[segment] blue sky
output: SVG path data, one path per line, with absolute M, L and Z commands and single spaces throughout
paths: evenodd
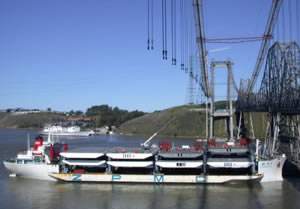
M 172 67 L 170 59 L 166 61 L 162 60 L 161 51 L 161 22 L 160 1 L 154 0 L 154 51 L 147 51 L 147 0 L 117 0 L 111 1 L 85 0 L 0 0 L 0 71 L 1 75 L 0 90 L 0 109 L 19 107 L 45 109 L 49 107 L 53 109 L 62 111 L 75 110 L 84 110 L 93 105 L 106 104 L 124 109 L 132 110 L 136 109 L 149 112 L 184 104 L 188 80 L 186 74 L 180 70 L 180 66 Z M 228 0 L 224 1 L 216 0 L 204 0 L 206 36 L 210 38 L 249 36 L 259 36 L 263 34 L 271 4 L 271 0 Z M 251 77 L 259 47 L 259 43 L 237 45 L 207 45 L 208 49 L 231 47 L 226 50 L 210 54 L 208 58 L 223 60 L 230 57 L 234 63 L 234 74 L 237 79 Z M 177 59 L 180 53 L 178 48 L 177 53 Z M 219 78 L 225 77 L 220 73 Z

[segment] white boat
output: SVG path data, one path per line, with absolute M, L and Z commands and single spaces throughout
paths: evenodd
M 95 132 L 91 130 L 89 131 L 81 131 L 80 127 L 72 125 L 72 126 L 65 127 L 58 125 L 48 125 L 50 126 L 46 126 L 41 133 L 41 134 L 46 135 L 48 135 L 49 132 L 51 132 L 51 135 L 56 136 L 82 136 L 80 137 L 86 136 L 90 136 L 95 134 Z
M 15 158 L 3 161 L 5 168 L 11 172 L 10 176 L 18 176 L 26 178 L 36 179 L 43 180 L 48 180 L 53 181 L 53 178 L 49 177 L 49 173 L 59 173 L 59 166 L 58 162 L 59 154 L 61 150 L 67 151 L 67 144 L 64 145 L 57 143 L 52 142 L 49 135 L 47 141 L 44 141 L 42 137 L 38 136 L 35 140 L 35 143 L 33 147 L 29 147 L 29 136 L 28 139 L 28 146 L 27 150 L 23 152 L 18 154 Z

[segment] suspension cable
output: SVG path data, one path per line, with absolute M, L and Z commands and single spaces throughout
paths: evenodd
M 172 65 L 174 65 L 174 60 L 173 62 L 174 58 L 174 0 L 171 0 L 171 47 L 172 61 Z
M 177 41 L 176 37 L 177 31 L 176 27 L 177 23 L 176 18 L 177 14 L 176 13 L 176 0 L 174 0 L 174 12 L 173 10 L 174 14 L 174 64 L 175 66 L 177 61 L 175 60 L 177 59 L 176 56 L 176 49 Z
M 150 20 L 150 0 L 148 0 L 147 13 L 148 14 L 147 19 L 147 50 L 151 49 L 150 48 L 150 22 L 149 24 Z
M 183 12 L 183 0 L 180 0 L 180 42 L 181 58 L 181 70 L 184 70 L 184 46 L 183 42 L 184 38 L 183 36 L 184 34 L 184 30 L 183 25 L 184 27 L 183 20 L 184 17 Z
M 165 38 L 165 32 L 164 28 L 165 30 L 164 23 L 165 23 L 164 18 L 165 17 L 164 14 L 164 0 L 162 0 L 162 55 L 163 57 L 161 58 L 165 59 L 165 42 L 164 44 Z
M 172 65 L 176 65 L 176 0 L 171 0 L 171 29 L 172 45 Z
M 154 35 L 153 37 L 154 32 L 152 31 L 154 31 L 153 26 L 153 0 L 151 0 L 151 50 L 155 49 L 154 48 Z
M 292 31 L 292 11 L 291 4 L 291 0 L 288 0 L 289 6 L 288 4 L 289 8 L 288 6 L 289 21 L 289 31 L 290 35 L 289 33 L 290 37 L 290 42 L 292 39 L 292 34 L 293 36 Z
M 187 74 L 189 70 L 188 67 L 189 63 L 188 50 L 188 42 L 189 36 L 188 32 L 189 32 L 188 28 L 189 26 L 188 24 L 189 20 L 188 22 L 189 17 L 188 19 L 187 5 L 187 1 L 184 1 L 184 22 L 185 20 L 184 29 L 185 34 L 184 45 L 184 53 L 185 65 L 185 69 L 184 69 L 186 74 Z
M 283 30 L 282 28 L 283 36 L 283 41 L 285 41 L 285 16 L 284 18 L 285 14 L 285 10 L 284 12 L 285 8 L 284 4 L 285 6 L 285 4 L 283 2 L 282 9 L 282 24 Z
M 299 23 L 300 19 L 299 21 L 300 16 L 299 18 L 299 12 L 300 8 L 299 5 L 300 7 L 299 0 L 296 0 L 296 25 L 297 29 L 296 27 L 297 31 L 297 40 L 299 45 L 300 39 L 300 33 L 299 31 L 300 29 L 299 30 L 300 25 L 299 27 L 300 21 Z
M 165 15 L 164 19 L 165 23 L 164 22 L 165 29 L 164 27 L 165 33 L 164 32 L 165 37 L 165 58 L 167 61 L 167 9 L 166 0 L 164 0 L 164 17 Z

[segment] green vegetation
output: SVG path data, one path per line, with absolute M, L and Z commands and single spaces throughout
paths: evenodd
M 147 114 L 141 117 L 139 117 L 122 124 L 118 130 L 117 129 L 118 133 L 127 134 L 147 135 L 151 135 L 160 129 L 165 124 L 175 116 L 175 120 L 168 125 L 165 129 L 160 132 L 160 135 L 167 136 L 197 136 L 201 137 L 205 136 L 205 111 L 198 111 L 195 106 L 180 106 L 161 111 L 157 111 L 151 114 Z
M 101 127 L 105 125 L 112 126 L 114 126 L 113 125 L 118 127 L 123 123 L 134 118 L 139 117 L 145 114 L 146 113 L 135 110 L 137 111 L 128 112 L 130 111 L 120 109 L 117 107 L 113 108 L 107 105 L 101 105 L 97 106 L 91 106 L 93 107 L 87 109 L 86 116 L 96 118 L 96 123 L 97 127 Z
M 166 124 L 170 119 L 175 118 L 166 128 L 159 133 L 161 136 L 184 137 L 194 137 L 205 138 L 206 134 L 206 126 L 205 105 L 190 105 L 175 107 L 160 111 L 155 111 L 154 113 L 148 114 L 138 111 L 134 111 L 130 112 L 126 110 L 119 109 L 117 106 L 113 108 L 107 105 L 93 106 L 87 109 L 86 113 L 72 110 L 67 114 L 54 112 L 46 112 L 23 114 L 14 114 L 12 110 L 4 112 L 0 112 L 0 128 L 42 128 L 47 123 L 57 123 L 65 121 L 70 117 L 79 118 L 87 117 L 96 119 L 96 121 L 82 122 L 75 122 L 78 124 L 90 128 L 101 127 L 105 125 L 118 127 L 117 133 L 150 136 Z M 255 137 L 263 139 L 267 124 L 267 113 L 252 113 L 252 118 L 254 129 Z M 220 137 L 225 137 L 227 136 L 225 119 L 220 119 L 215 121 L 215 136 Z M 245 127 L 242 132 L 244 136 L 252 137 L 252 134 L 250 122 L 250 113 L 244 113 L 244 120 L 242 121 Z M 225 103 L 219 102 L 217 108 L 226 108 Z M 235 128 L 239 125 L 235 118 L 239 116 L 238 112 L 234 117 Z M 234 136 L 237 132 L 237 127 L 234 130 Z
M 76 121 L 75 123 L 79 125 L 83 125 L 90 128 L 101 127 L 105 125 L 110 126 L 119 126 L 123 123 L 134 118 L 141 116 L 145 114 L 144 112 L 136 111 L 128 112 L 130 111 L 120 109 L 117 107 L 113 108 L 107 105 L 101 105 L 97 106 L 93 106 L 87 109 L 86 113 L 77 110 L 77 111 L 72 110 L 67 113 L 63 113 L 51 112 L 51 108 L 47 108 L 48 112 L 42 112 L 38 111 L 37 113 L 20 113 L 21 109 L 16 111 L 11 109 L 5 112 L 0 112 L 0 128 L 43 128 L 45 124 L 50 123 L 57 123 L 66 121 L 70 118 L 83 118 L 88 117 L 96 119 L 96 122 L 92 121 L 86 122 L 87 121 L 81 122 Z
M 205 138 L 206 134 L 206 126 L 205 119 L 206 121 L 205 110 L 202 105 L 200 106 L 194 105 L 188 105 L 186 106 L 181 106 L 168 109 L 161 111 L 157 111 L 153 113 L 142 116 L 126 122 L 120 126 L 120 128 L 116 131 L 120 134 L 146 135 L 150 136 L 157 131 L 173 117 L 177 118 L 171 123 L 163 130 L 158 134 L 162 136 L 183 137 L 194 137 Z M 263 138 L 265 133 L 267 113 L 252 113 L 252 117 L 255 135 L 255 137 Z M 219 119 L 214 121 L 215 128 L 214 132 L 216 137 L 227 137 L 227 130 L 226 123 L 225 119 Z M 244 119 L 245 129 L 243 130 L 246 135 L 252 137 L 249 113 L 244 113 Z M 238 125 L 235 114 L 234 117 L 234 122 L 236 128 Z M 225 107 L 222 102 L 218 108 Z M 237 128 L 234 131 L 235 136 L 237 133 Z
M 21 114 L 19 115 L 8 112 L 4 113 L 5 112 L 1 112 L 0 115 L 0 128 L 41 128 L 47 123 L 53 122 L 57 122 L 65 120 L 65 116 L 63 114 L 46 112 L 37 113 L 25 114 Z

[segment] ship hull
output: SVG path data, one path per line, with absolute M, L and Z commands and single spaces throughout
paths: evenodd
M 49 177 L 49 173 L 58 173 L 59 171 L 59 165 L 51 165 L 35 163 L 20 164 L 15 162 L 5 161 L 3 163 L 7 170 L 9 170 L 13 175 L 25 178 L 36 179 L 42 180 L 57 181 L 53 178 Z
M 113 174 L 99 173 L 91 174 L 93 173 L 87 174 L 70 174 L 48 174 L 53 178 L 61 181 L 72 182 L 93 182 L 106 183 L 104 182 L 111 183 L 154 183 L 161 184 L 165 183 L 184 184 L 206 184 L 213 183 L 211 184 L 224 183 L 251 182 L 258 182 L 262 179 L 263 175 L 234 175 L 230 176 L 216 175 L 165 175 L 138 175 L 130 174 L 132 175 L 124 174 Z
M 282 181 L 283 179 L 282 174 L 284 163 L 285 163 L 287 159 L 285 155 L 281 155 L 283 156 L 277 156 L 277 157 L 273 159 L 263 160 L 259 160 L 258 163 L 258 173 L 265 175 L 261 182 L 267 182 Z

